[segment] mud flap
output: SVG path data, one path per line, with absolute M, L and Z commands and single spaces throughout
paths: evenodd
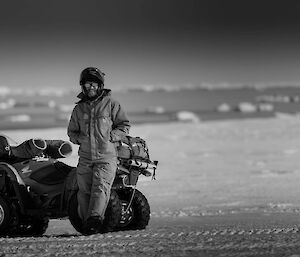
M 140 172 L 136 170 L 132 170 L 130 171 L 129 180 L 129 185 L 135 186 L 137 183 L 139 175 Z
M 72 194 L 77 194 L 78 189 L 79 191 L 77 180 L 76 172 L 76 168 L 73 168 L 71 172 L 68 175 L 65 181 L 64 185 L 64 189 L 62 194 L 61 205 L 61 212 L 68 211 L 71 198 L 74 195 Z
M 121 177 L 121 180 L 117 178 L 114 183 L 115 186 L 118 185 L 117 187 L 121 187 L 120 188 L 123 186 L 127 187 L 131 187 L 131 188 L 136 186 L 140 172 L 136 170 L 130 170 L 130 174 L 126 175 Z M 122 181 L 122 183 L 119 182 Z

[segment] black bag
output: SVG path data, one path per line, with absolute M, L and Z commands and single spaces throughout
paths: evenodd
M 50 157 L 55 159 L 68 157 L 69 156 L 72 154 L 72 146 L 69 142 L 62 140 L 45 140 L 47 145 L 47 146 L 44 152 L 47 156 L 51 156 Z
M 121 141 L 115 142 L 116 149 L 118 157 L 124 159 L 134 159 L 149 160 L 149 153 L 148 148 L 146 142 L 142 138 L 138 137 L 125 136 Z
M 11 152 L 11 157 L 23 159 L 28 159 L 33 158 L 37 156 L 41 156 L 46 148 L 46 141 L 42 139 L 37 139 L 39 138 L 35 139 L 31 139 L 27 140 L 20 144 L 16 146 L 10 146 Z
M 32 139 L 26 140 L 22 143 L 18 145 L 14 146 L 10 146 L 6 137 L 1 135 L 0 136 L 0 160 L 5 161 L 11 161 L 15 162 L 33 158 L 35 157 L 42 156 L 45 154 L 50 157 L 55 159 L 59 158 L 63 158 L 71 155 L 72 151 L 72 147 L 70 143 L 66 141 L 60 140 L 54 140 Z

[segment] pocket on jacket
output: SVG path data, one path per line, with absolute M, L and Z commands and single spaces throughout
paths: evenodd
M 89 116 L 86 114 L 83 115 L 83 116 L 79 118 L 80 129 L 82 134 L 87 135 L 89 135 Z
M 98 119 L 98 129 L 102 137 L 107 141 L 111 140 L 110 139 L 110 134 L 112 127 L 112 122 L 109 116 L 99 116 Z

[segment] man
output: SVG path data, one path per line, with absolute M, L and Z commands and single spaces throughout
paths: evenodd
M 129 134 L 130 123 L 125 113 L 118 102 L 111 97 L 111 90 L 104 88 L 104 73 L 98 69 L 93 67 L 88 67 L 81 72 L 80 78 L 81 92 L 78 96 L 81 99 L 74 108 L 71 117 L 68 128 L 68 135 L 72 143 L 80 145 L 79 152 L 79 160 L 77 168 L 77 177 L 79 189 L 77 197 L 78 199 L 78 212 L 83 222 L 86 233 L 96 233 L 103 221 L 106 208 L 109 201 L 111 188 L 115 175 L 117 167 L 117 160 L 116 151 L 113 142 L 119 141 L 125 135 Z

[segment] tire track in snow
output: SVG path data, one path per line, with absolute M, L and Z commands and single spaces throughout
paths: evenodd
M 0 257 L 19 256 L 25 257 L 30 256 L 93 256 L 101 254 L 111 256 L 120 256 L 124 255 L 133 256 L 155 256 L 198 256 L 199 252 L 207 253 L 228 252 L 226 253 L 245 252 L 266 252 L 271 247 L 276 250 L 288 253 L 290 248 L 292 253 L 293 249 L 300 247 L 300 229 L 297 227 L 279 227 L 275 228 L 234 229 L 230 228 L 226 229 L 192 230 L 186 228 L 182 229 L 177 228 L 167 229 L 151 229 L 143 231 L 128 231 L 94 235 L 88 236 L 72 235 L 33 237 L 25 238 L 21 237 L 11 238 L 0 238 Z

